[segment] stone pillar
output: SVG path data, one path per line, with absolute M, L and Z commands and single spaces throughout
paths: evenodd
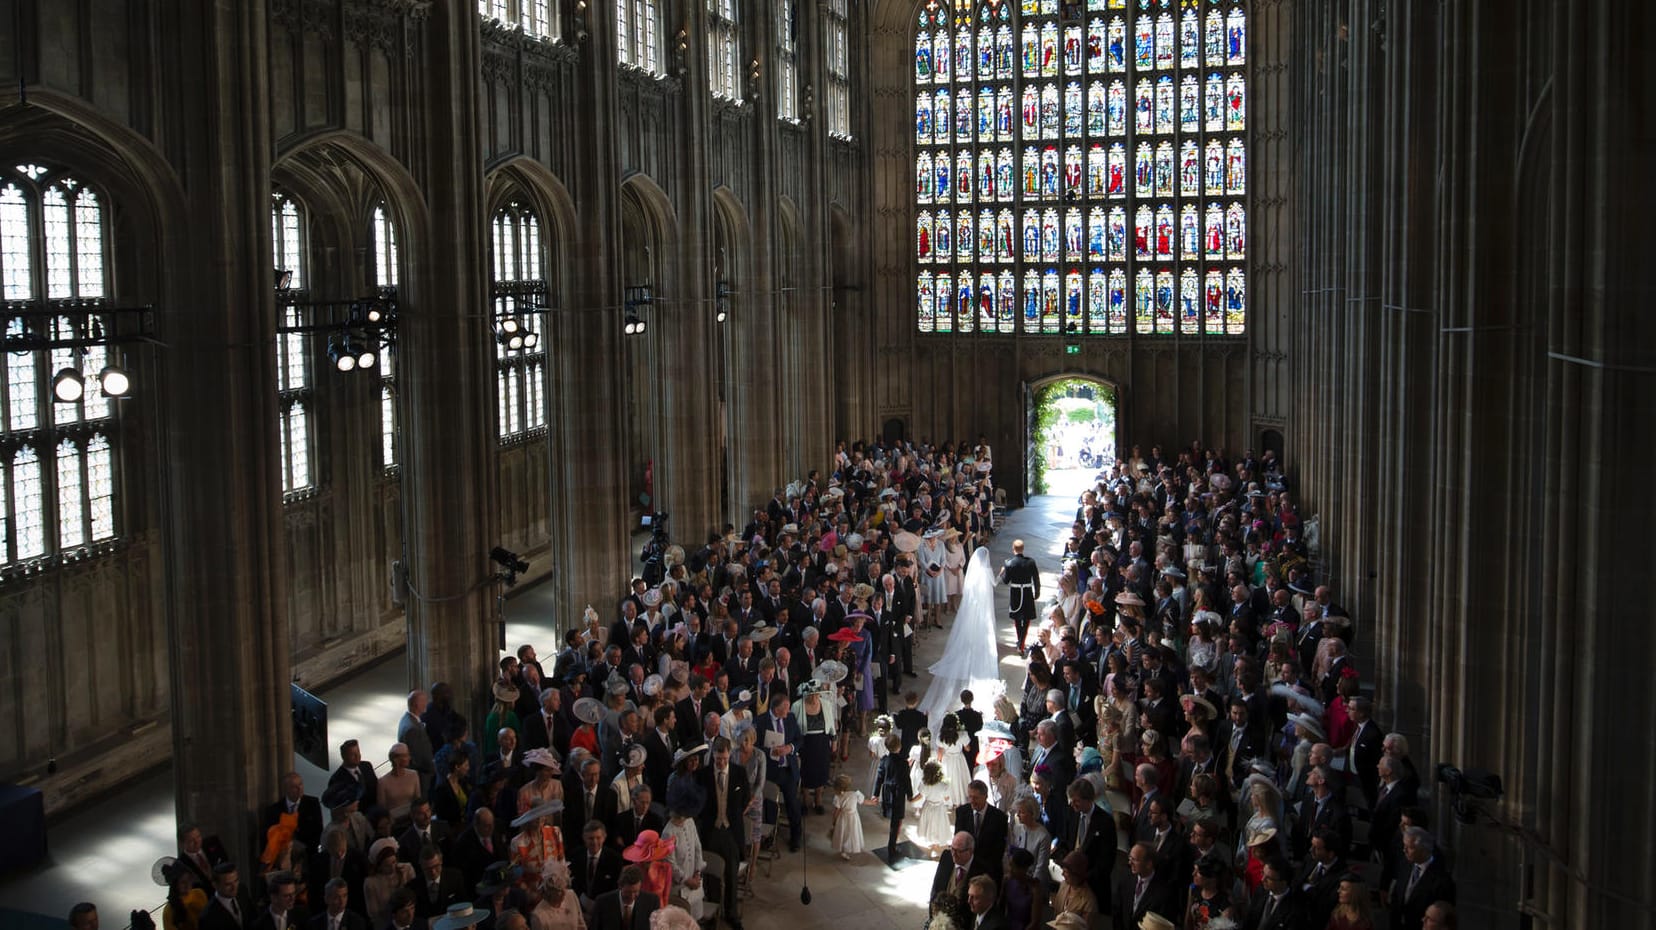
M 218 835 L 248 875 L 260 844 L 254 811 L 276 796 L 277 779 L 293 765 L 288 685 L 290 674 L 277 433 L 274 288 L 269 215 L 270 129 L 264 104 L 269 99 L 265 2 L 199 3 L 178 19 L 177 47 L 195 63 L 202 80 L 188 82 L 189 94 L 176 101 L 182 122 L 213 130 L 186 134 L 187 159 L 199 168 L 190 174 L 188 253 L 201 257 L 202 271 L 169 290 L 181 303 L 157 315 L 166 377 L 157 379 L 162 454 L 160 510 L 165 541 L 175 793 L 179 818 Z
M 622 356 L 622 271 L 619 246 L 620 214 L 616 97 L 619 77 L 614 18 L 609 6 L 589 4 L 585 23 L 590 35 L 577 66 L 571 103 L 582 127 L 567 184 L 576 198 L 580 225 L 573 231 L 568 254 L 570 311 L 551 314 L 549 350 L 559 405 L 550 422 L 567 454 L 553 463 L 551 479 L 564 506 L 553 516 L 551 557 L 556 561 L 559 601 L 566 623 L 578 623 L 581 612 L 590 603 L 609 622 L 616 593 L 624 590 L 629 568 L 627 463 L 623 462 L 625 379 L 635 376 L 616 363 Z
M 676 241 L 663 241 L 663 254 L 672 267 L 663 277 L 669 282 L 665 294 L 658 294 L 647 338 L 654 339 L 658 371 L 633 373 L 659 394 L 660 444 L 655 473 L 660 509 L 671 513 L 672 537 L 689 552 L 702 542 L 709 527 L 719 523 L 719 462 L 714 428 L 717 376 L 711 355 L 713 316 L 711 180 L 709 162 L 711 111 L 704 3 L 680 4 L 682 19 L 664 18 L 662 31 L 670 63 L 680 59 L 674 38 L 682 27 L 687 34 L 680 85 L 675 95 L 683 137 L 670 142 L 678 151 L 671 192 L 677 208 Z
M 399 322 L 400 381 L 407 452 L 403 466 L 407 568 L 416 594 L 408 602 L 408 669 L 411 687 L 446 681 L 453 687 L 457 709 L 476 720 L 493 673 L 498 633 L 489 553 L 498 524 L 498 487 L 492 419 L 494 381 L 493 348 L 487 317 L 483 167 L 474 141 L 480 71 L 475 4 L 433 4 L 425 56 L 424 167 L 433 241 L 412 244 L 409 280 Z

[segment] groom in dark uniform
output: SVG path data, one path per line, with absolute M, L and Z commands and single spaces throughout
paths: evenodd
M 1012 544 L 1013 556 L 1004 563 L 998 578 L 1010 587 L 1010 613 L 1015 626 L 1019 651 L 1025 649 L 1029 623 L 1036 618 L 1036 602 L 1040 594 L 1039 571 L 1035 562 L 1024 554 L 1024 540 L 1016 539 Z

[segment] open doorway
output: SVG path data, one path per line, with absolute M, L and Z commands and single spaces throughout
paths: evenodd
M 1074 498 L 1093 485 L 1099 472 L 1115 461 L 1117 445 L 1117 398 L 1114 388 L 1106 382 L 1085 377 L 1059 377 L 1034 387 L 1029 395 L 1030 447 L 1028 458 L 1031 463 L 1029 489 L 1033 495 L 1055 495 Z

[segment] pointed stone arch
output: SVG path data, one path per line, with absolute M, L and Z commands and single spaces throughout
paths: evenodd
M 397 230 L 404 273 L 401 286 L 404 311 L 416 308 L 430 244 L 429 221 L 422 192 L 405 167 L 384 149 L 354 133 L 338 129 L 299 136 L 278 153 L 271 170 L 272 184 L 291 190 L 311 210 L 311 220 L 321 246 L 360 251 L 374 206 L 383 200 Z M 343 287 L 353 288 L 360 283 L 351 278 Z M 342 256 L 343 260 L 354 260 L 356 256 Z
M 43 88 L 31 88 L 28 105 L 16 105 L 0 110 L 0 158 L 51 159 L 109 195 L 112 204 L 114 285 L 118 298 L 151 301 L 163 308 L 184 303 L 181 278 L 159 274 L 161 269 L 176 266 L 175 257 L 190 251 L 186 239 L 190 234 L 187 201 L 177 175 L 151 141 L 110 120 L 81 99 Z
M 572 197 L 561 180 L 541 163 L 526 156 L 515 156 L 495 164 L 486 175 L 485 225 L 499 208 L 515 195 L 520 195 L 529 202 L 542 222 L 543 230 L 550 230 L 550 246 L 547 250 L 552 292 L 557 305 L 563 305 L 568 292 L 570 244 L 578 233 L 577 211 Z

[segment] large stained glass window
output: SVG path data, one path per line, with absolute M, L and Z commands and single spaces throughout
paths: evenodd
M 280 467 L 284 495 L 295 495 L 315 488 L 311 465 L 312 433 L 310 417 L 313 388 L 307 335 L 297 332 L 280 332 L 276 344 L 278 388 Z M 276 301 L 283 327 L 303 327 L 311 322 L 311 313 L 307 304 L 309 282 L 305 214 L 298 201 L 283 191 L 272 193 L 273 259 L 277 277 Z
M 828 130 L 831 138 L 852 139 L 851 112 L 849 21 L 848 0 L 829 0 L 823 7 L 824 40 L 827 63 L 827 81 L 826 110 Z
M 550 305 L 550 291 L 543 265 L 543 243 L 538 217 L 529 205 L 515 200 L 498 209 L 491 222 L 492 275 L 491 282 L 497 338 L 496 380 L 497 396 L 497 436 L 502 443 L 518 441 L 546 428 L 546 348 L 541 339 L 543 309 Z M 509 322 L 520 339 L 515 346 L 502 328 Z
M 399 277 L 399 266 L 396 229 L 385 203 L 381 202 L 373 209 L 370 226 L 372 253 L 372 279 L 379 293 L 395 297 L 397 292 Z M 388 470 L 397 466 L 395 352 L 388 343 L 379 348 L 381 449 L 381 467 Z
M 914 47 L 916 312 L 921 332 L 1242 335 L 1246 319 L 1246 0 L 932 0 L 919 13 Z
M 101 391 L 100 370 L 120 360 L 106 344 L 61 348 L 28 348 L 29 340 L 51 339 L 60 343 L 100 338 L 113 323 L 110 315 L 98 312 L 111 296 L 108 207 L 102 195 L 76 176 L 29 162 L 0 170 L 0 299 L 6 312 L 5 335 L 26 344 L 6 354 L 0 378 L 0 565 L 23 563 L 100 544 L 117 537 L 116 474 L 117 404 Z M 82 374 L 85 392 L 74 402 L 57 401 L 52 390 L 57 373 L 67 368 Z
M 482 18 L 496 21 L 508 27 L 518 26 L 527 36 L 554 42 L 558 40 L 558 9 L 553 0 L 478 0 L 479 13 Z
M 797 124 L 799 118 L 798 105 L 799 74 L 796 0 L 771 0 L 775 38 L 775 67 L 777 98 L 776 114 L 778 118 Z

